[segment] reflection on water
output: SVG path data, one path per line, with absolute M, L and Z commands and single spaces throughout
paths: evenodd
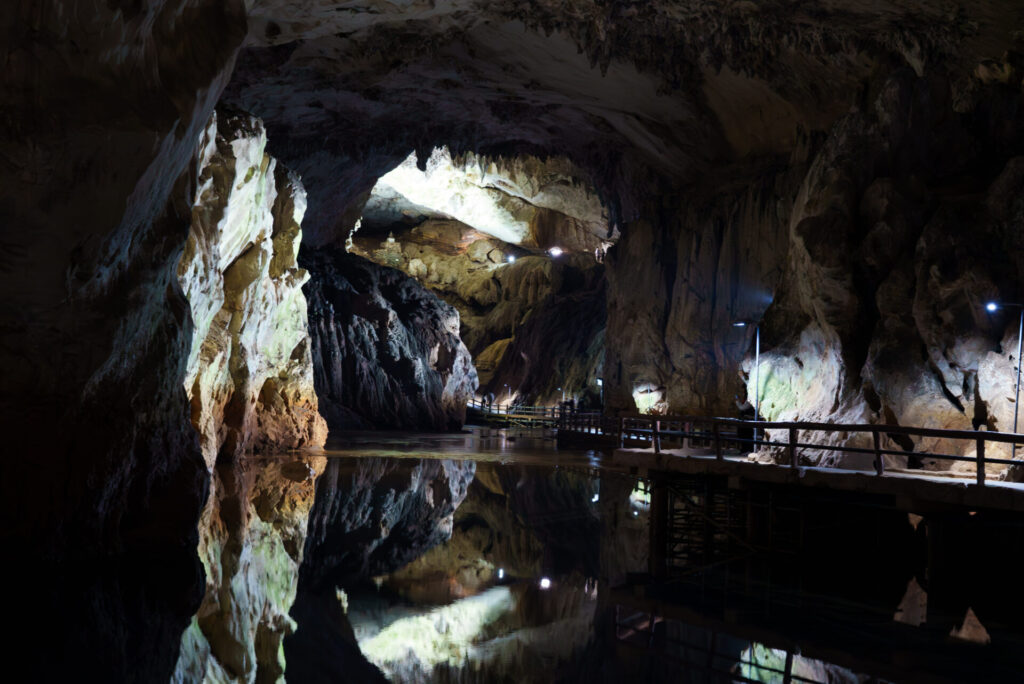
M 735 483 L 673 482 L 667 498 L 665 482 L 616 469 L 601 453 L 556 450 L 551 433 L 543 431 L 476 429 L 457 435 L 351 434 L 330 444 L 311 515 L 295 609 L 299 631 L 284 642 L 290 681 L 372 681 L 372 670 L 358 669 L 366 657 L 391 681 L 806 682 L 957 681 L 988 653 L 1018 662 L 1012 648 L 995 645 L 969 652 L 949 643 L 950 635 L 965 636 L 974 626 L 942 622 L 944 553 L 935 540 L 954 529 L 946 519 L 919 518 L 872 502 L 797 500 L 773 491 L 735 494 Z M 670 553 L 651 554 L 651 538 L 668 538 Z M 947 653 L 941 666 L 928 666 L 926 655 L 939 649 Z M 993 622 L 1002 638 L 1013 632 L 1002 622 Z

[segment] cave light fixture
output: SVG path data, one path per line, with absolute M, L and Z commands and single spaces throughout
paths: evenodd
M 993 313 L 1003 308 L 1015 308 L 1020 311 L 1018 335 L 1018 351 L 1016 363 L 1016 383 L 1014 407 L 1014 413 L 1013 432 L 1018 433 L 1019 396 L 1020 392 L 1021 364 L 1021 355 L 1024 350 L 1024 305 L 1017 303 L 1008 303 L 991 301 L 986 304 L 985 308 L 989 313 Z M 1011 445 L 1011 460 L 1015 458 L 1016 442 Z
M 555 259 L 563 254 L 563 250 L 557 246 L 552 246 L 548 251 L 549 255 Z
M 505 575 L 505 571 L 504 568 L 499 568 L 497 574 L 498 581 L 499 580 L 503 580 Z
M 732 323 L 733 327 L 744 328 L 752 325 L 755 329 L 755 359 L 754 374 L 755 384 L 754 419 L 756 422 L 759 418 L 760 378 L 759 368 L 760 342 L 760 321 L 739 320 Z M 758 431 L 756 426 L 753 431 L 752 450 L 757 452 Z
M 545 590 L 549 589 L 552 585 L 550 578 L 546 577 L 541 577 L 539 581 L 539 585 L 540 589 Z
M 517 260 L 516 259 L 515 255 L 508 255 L 506 259 L 506 262 L 510 264 L 515 262 Z

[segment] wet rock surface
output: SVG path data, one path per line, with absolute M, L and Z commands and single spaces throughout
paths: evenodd
M 380 266 L 337 248 L 304 251 L 299 260 L 313 275 L 305 289 L 310 308 L 310 326 L 317 393 L 323 413 L 331 425 L 342 427 L 396 428 L 430 430 L 456 430 L 463 425 L 467 400 L 475 393 L 478 380 L 468 351 L 459 337 L 459 313 L 402 272 Z

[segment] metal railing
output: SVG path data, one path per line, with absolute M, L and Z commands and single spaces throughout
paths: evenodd
M 467 407 L 477 410 L 489 415 L 543 419 L 551 421 L 558 420 L 560 416 L 568 413 L 560 407 L 556 406 L 547 407 L 543 406 L 526 406 L 508 403 L 504 404 L 494 404 L 474 399 L 467 403 Z
M 607 417 L 595 412 L 563 412 L 559 415 L 558 431 L 611 438 L 621 447 L 638 442 L 651 445 L 657 454 L 672 443 L 682 448 L 710 449 L 718 460 L 722 460 L 728 451 L 765 447 L 782 450 L 785 454 L 784 465 L 799 467 L 801 452 L 812 450 L 869 455 L 873 456 L 873 466 L 878 476 L 885 474 L 885 456 L 912 457 L 945 461 L 974 463 L 977 484 L 984 485 L 987 465 L 1023 465 L 1022 460 L 986 456 L 986 443 L 1013 445 L 1024 445 L 1024 435 L 1011 433 L 941 429 L 871 424 L 838 424 L 803 422 L 774 422 L 698 416 L 633 416 Z M 973 442 L 976 456 L 913 451 L 883 447 L 882 437 L 893 435 Z M 871 447 L 813 441 L 814 433 L 870 434 Z M 785 441 L 766 438 L 770 434 L 786 434 Z

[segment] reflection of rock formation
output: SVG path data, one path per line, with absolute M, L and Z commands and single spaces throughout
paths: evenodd
M 285 670 L 281 640 L 295 629 L 289 614 L 295 596 L 306 533 L 306 523 L 314 500 L 315 482 L 327 462 L 324 457 L 247 457 L 215 468 L 215 486 L 200 523 L 200 552 L 206 567 L 206 596 L 183 638 L 174 681 L 189 682 L 208 680 L 223 682 L 277 681 Z
M 507 578 L 537 578 L 544 574 L 597 576 L 598 528 L 597 507 L 591 500 L 597 490 L 595 479 L 575 472 L 536 467 L 479 463 L 466 499 L 456 512 L 451 540 L 430 550 L 388 577 L 387 585 L 417 601 L 429 600 L 428 593 L 437 599 L 450 599 L 471 594 L 496 581 L 499 567 Z
M 318 485 L 316 506 L 310 518 L 302 579 L 305 587 L 316 590 L 345 585 L 350 582 L 392 572 L 450 537 L 454 513 L 461 503 L 474 476 L 476 464 L 472 461 L 450 461 L 378 458 L 332 459 Z
M 298 594 L 291 614 L 298 624 L 298 631 L 284 641 L 290 676 L 302 682 L 364 682 L 382 678 L 360 653 L 335 593 L 336 587 L 349 585 L 382 574 L 390 573 L 450 538 L 454 513 L 464 498 L 475 473 L 475 462 L 407 459 L 365 458 L 357 459 L 331 459 L 317 486 L 316 501 L 309 522 Z
M 578 578 L 565 578 L 542 590 L 535 582 L 493 587 L 473 596 L 411 616 L 401 617 L 381 628 L 379 633 L 360 642 L 363 652 L 386 673 L 389 681 L 402 683 L 483 681 L 546 682 L 571 680 L 573 661 L 590 639 L 595 603 L 592 585 Z
M 468 352 L 458 336 L 459 314 L 414 280 L 393 269 L 382 267 L 338 249 L 304 251 L 302 261 L 314 276 L 306 288 L 310 306 L 310 333 L 312 338 L 316 385 L 321 407 L 329 422 L 335 426 L 443 430 L 459 429 L 464 421 L 466 403 L 476 390 L 477 376 Z
M 464 681 L 468 673 L 480 681 L 555 681 L 564 668 L 591 638 L 595 601 L 594 582 L 588 579 L 597 575 L 599 529 L 596 479 L 586 474 L 552 468 L 480 463 L 465 500 L 455 513 L 453 536 L 384 579 L 384 586 L 422 607 L 403 607 L 404 617 L 382 619 L 373 611 L 358 616 L 364 632 L 360 644 L 368 658 L 379 665 L 392 681 Z M 540 577 L 548 577 L 549 587 L 539 587 Z

